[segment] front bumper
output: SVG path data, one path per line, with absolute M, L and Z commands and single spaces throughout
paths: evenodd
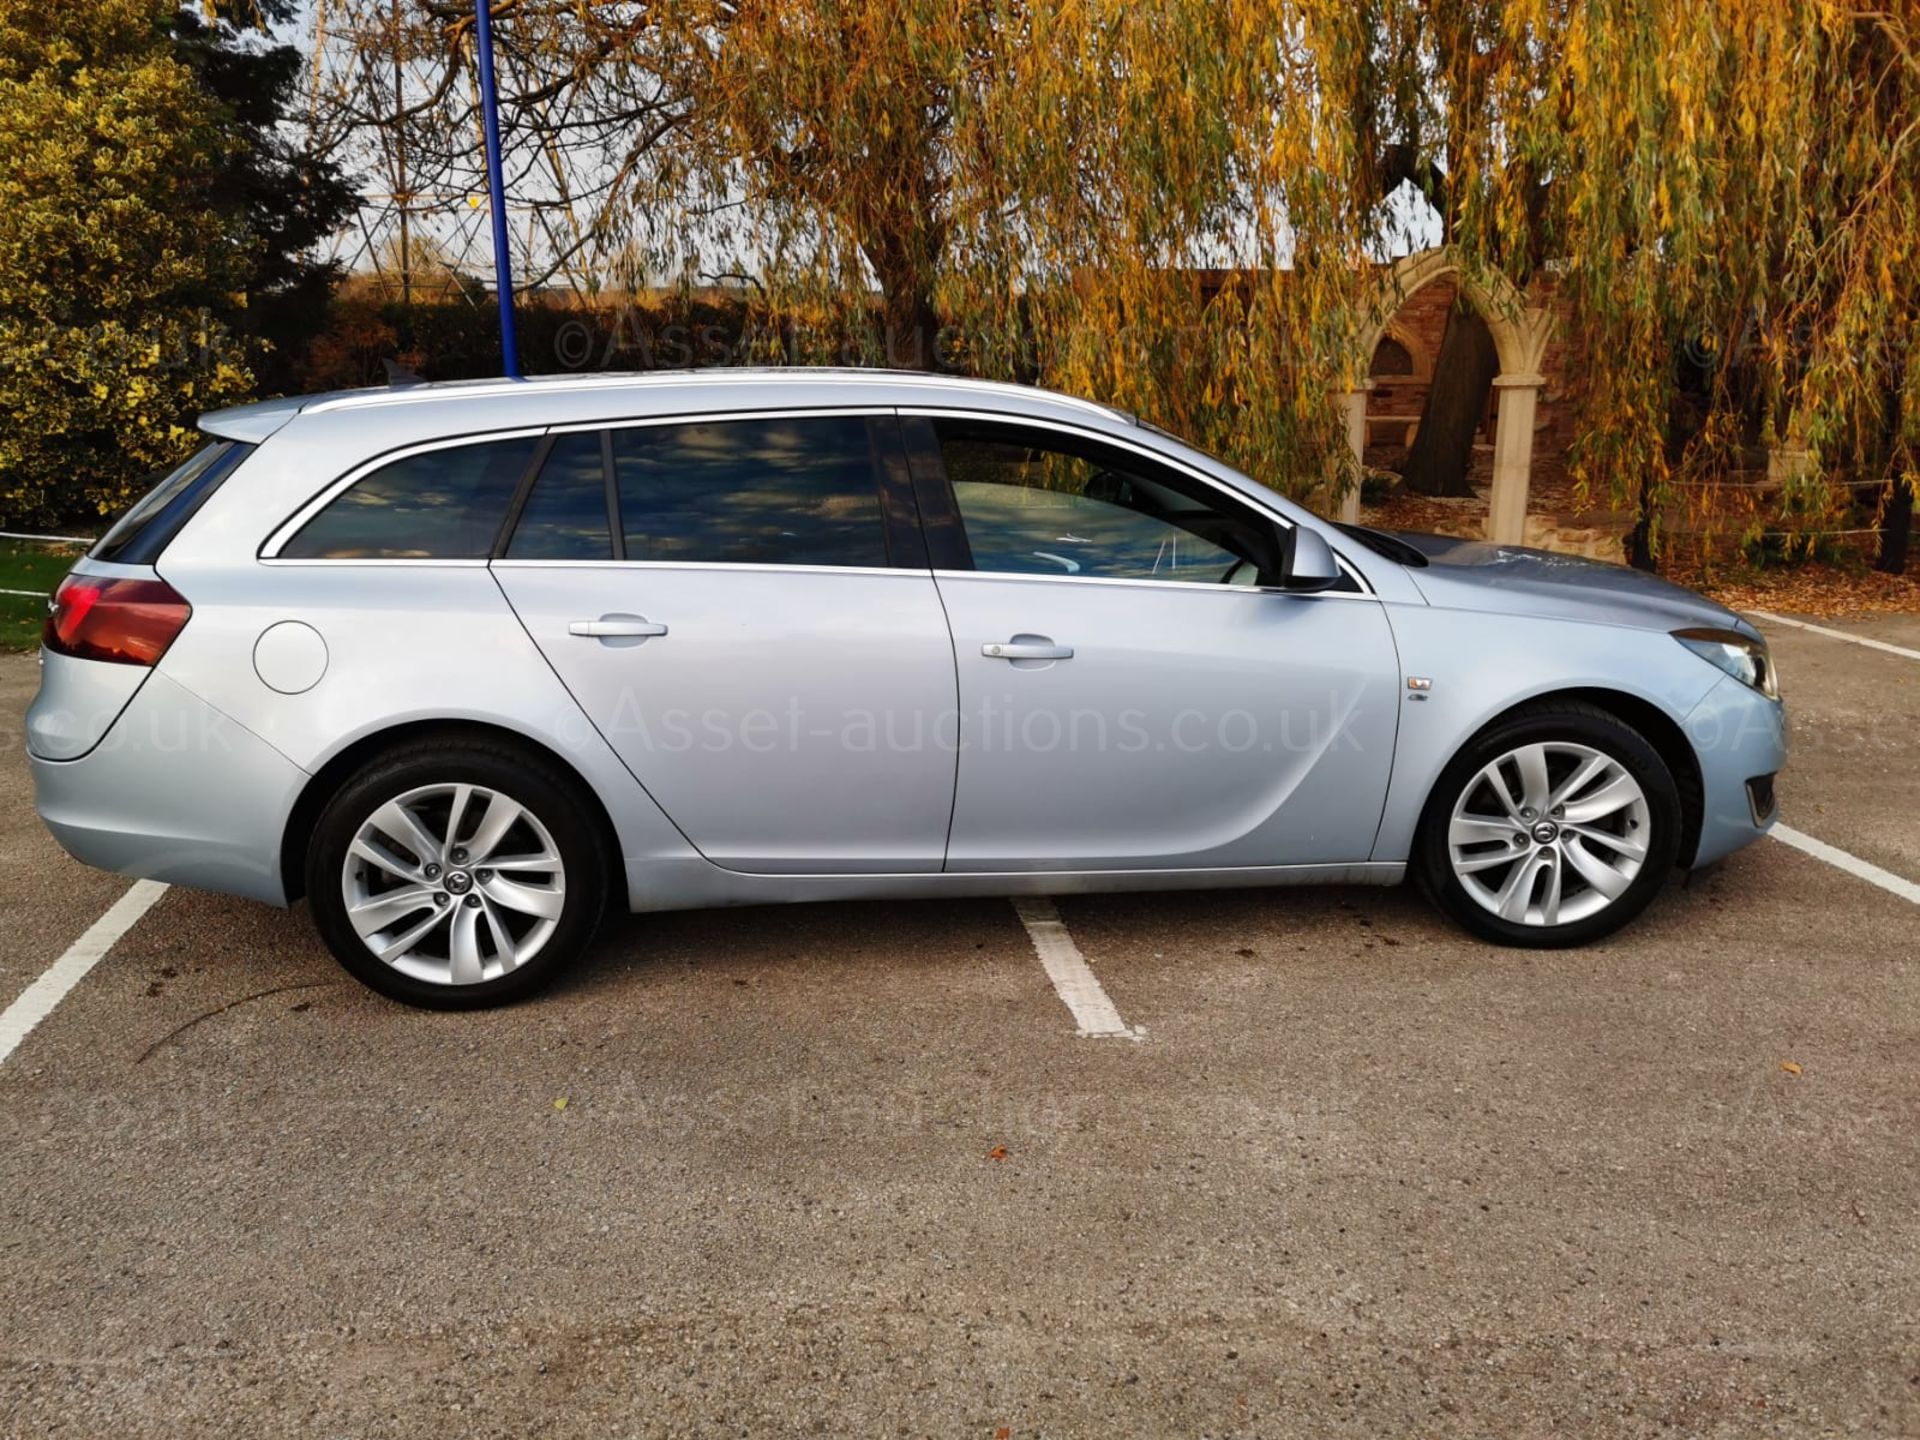
M 65 851 L 85 864 L 120 873 L 233 894 L 278 905 L 287 904 L 279 863 L 285 823 L 308 776 L 271 746 L 157 671 L 147 678 L 102 740 L 81 758 L 61 761 L 28 754 L 39 815 Z
M 1685 728 L 1700 764 L 1703 790 L 1702 830 L 1691 864 L 1695 868 L 1712 863 L 1767 833 L 1777 818 L 1772 779 L 1785 764 L 1787 749 L 1784 707 L 1730 676 L 1721 680 L 1689 715 Z

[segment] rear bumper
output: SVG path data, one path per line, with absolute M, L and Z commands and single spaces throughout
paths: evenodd
M 1708 865 L 1767 833 L 1777 818 L 1772 779 L 1785 765 L 1787 750 L 1784 707 L 1730 677 L 1721 680 L 1690 714 L 1685 727 L 1701 766 L 1703 793 L 1702 827 L 1692 867 Z
M 85 864 L 120 873 L 223 892 L 279 905 L 287 904 L 279 866 L 284 825 L 308 776 L 271 746 L 160 673 L 151 674 L 98 745 L 78 760 L 51 760 L 28 753 L 39 815 L 65 851 Z

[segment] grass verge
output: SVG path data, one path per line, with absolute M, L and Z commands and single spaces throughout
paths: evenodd
M 0 650 L 12 653 L 36 649 L 47 611 L 46 598 L 79 556 L 80 547 L 36 542 L 0 541 L 0 592 L 23 591 L 27 594 L 0 593 Z

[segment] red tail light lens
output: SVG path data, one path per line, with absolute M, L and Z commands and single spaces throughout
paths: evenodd
M 192 615 L 189 603 L 161 579 L 115 579 L 78 573 L 65 579 L 54 594 L 52 611 L 43 628 L 43 646 L 58 654 L 105 662 L 151 666 L 159 660 Z

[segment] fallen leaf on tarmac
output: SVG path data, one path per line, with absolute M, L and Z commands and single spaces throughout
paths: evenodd
M 1009 1153 L 1005 1145 L 996 1145 L 987 1154 L 988 1159 L 998 1162 L 1004 1162 L 1008 1157 Z
M 995 1433 L 995 1440 L 1011 1440 L 1011 1427 L 1002 1426 L 997 1429 Z
M 564 1111 L 567 1107 L 568 1103 L 568 1097 L 562 1096 L 556 1098 L 553 1102 L 553 1107 L 555 1111 Z
M 1783 1061 L 1780 1065 L 1781 1070 L 1794 1075 L 1800 1075 L 1802 1072 L 1802 1066 L 1794 1061 Z

